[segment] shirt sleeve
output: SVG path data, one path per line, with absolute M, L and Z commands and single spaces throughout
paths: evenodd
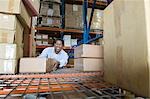
M 61 67 L 66 66 L 66 65 L 68 62 L 68 55 L 67 52 L 64 56 L 63 54 L 63 57 L 60 61 L 59 59 L 60 64 L 59 67 Z
M 42 52 L 38 57 L 41 58 L 48 58 L 48 48 L 45 48 Z

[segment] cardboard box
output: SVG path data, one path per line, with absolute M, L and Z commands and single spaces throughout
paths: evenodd
M 88 58 L 77 58 L 79 59 L 74 59 L 74 66 L 76 70 L 83 71 L 103 71 L 103 69 L 104 59 L 100 59 Z
M 87 44 L 83 44 L 79 46 L 74 49 L 74 57 L 77 58 L 103 58 L 103 46 L 99 45 L 91 45 Z
M 11 15 L 5 14 L 0 13 L 0 21 L 1 19 L 0 24 L 0 29 L 13 30 L 17 29 L 16 28 L 17 17 L 15 15 Z
M 31 18 L 24 5 L 22 1 L 23 0 L 0 0 L 0 4 L 1 4 L 0 8 L 0 12 L 5 13 L 14 14 L 19 15 L 19 16 L 21 20 L 19 20 L 23 22 L 24 20 L 24 23 L 30 27 L 31 22 Z
M 54 10 L 53 15 L 54 16 L 60 16 L 60 4 L 55 3 L 57 4 L 53 4 L 53 12 Z
M 68 28 L 82 29 L 83 28 L 82 13 L 82 6 L 80 5 L 76 5 L 66 4 L 66 8 L 65 13 L 66 11 L 65 20 L 65 27 Z
M 1 55 L 0 53 L 0 59 L 18 59 L 22 57 L 23 57 L 23 48 L 20 44 L 20 46 L 18 46 L 15 44 L 7 44 L 1 43 L 0 46 L 0 51 Z
M 17 60 L 10 60 L 0 59 L 0 74 L 15 74 L 17 70 Z
M 48 35 L 44 35 L 43 33 L 42 38 L 43 39 L 48 39 Z
M 150 98 L 150 63 L 149 65 L 150 59 L 150 49 L 149 51 L 150 45 L 150 1 L 148 0 L 114 0 L 104 11 L 104 43 L 105 41 L 104 48 L 104 80 L 108 82 L 112 83 L 135 94 L 137 95 L 135 96 L 141 96 L 145 97 Z
M 19 19 L 18 21 L 15 15 L 1 14 L 0 15 L 0 20 L 1 18 L 0 25 L 0 43 L 15 43 L 20 45 L 22 44 L 23 36 L 23 32 L 24 28 L 23 27 L 19 21 Z
M 64 46 L 71 46 L 71 35 L 64 35 L 63 39 L 64 41 Z
M 77 39 L 71 39 L 71 46 L 77 45 Z
M 42 39 L 42 35 L 40 34 L 36 34 L 36 39 Z
M 49 72 L 53 69 L 52 68 L 53 63 L 54 65 L 53 60 L 44 58 L 21 58 L 20 61 L 20 65 L 19 72 L 22 73 L 31 72 L 33 73 L 38 72 L 36 73 L 45 72 Z
M 42 45 L 42 41 L 40 40 L 36 40 L 36 45 Z
M 43 41 L 42 45 L 43 44 L 44 45 L 48 45 L 48 41 Z

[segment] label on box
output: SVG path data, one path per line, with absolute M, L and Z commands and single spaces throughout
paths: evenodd
M 73 11 L 78 11 L 78 5 L 73 5 Z
M 53 16 L 53 11 L 54 13 L 53 9 L 48 9 L 47 13 L 48 14 L 46 15 Z
M 47 20 L 47 24 L 50 25 L 52 25 L 53 21 L 51 18 L 48 18 Z
M 43 40 L 44 39 L 48 39 L 48 35 L 42 35 Z
M 36 38 L 37 39 L 42 39 L 42 35 L 38 35 L 37 33 Z

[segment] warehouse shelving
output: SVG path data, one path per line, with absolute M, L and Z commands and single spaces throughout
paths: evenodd
M 74 34 L 74 33 L 78 33 L 83 34 L 84 31 L 75 29 L 65 29 L 52 27 L 36 27 L 35 30 L 42 30 L 56 32 L 62 32 Z M 103 34 L 103 32 L 101 31 L 99 32 L 90 32 L 90 34 Z

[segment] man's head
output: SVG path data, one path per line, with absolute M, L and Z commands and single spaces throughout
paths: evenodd
M 61 39 L 57 39 L 56 41 L 55 39 L 54 46 L 56 55 L 57 54 L 62 50 L 64 45 L 64 41 Z

